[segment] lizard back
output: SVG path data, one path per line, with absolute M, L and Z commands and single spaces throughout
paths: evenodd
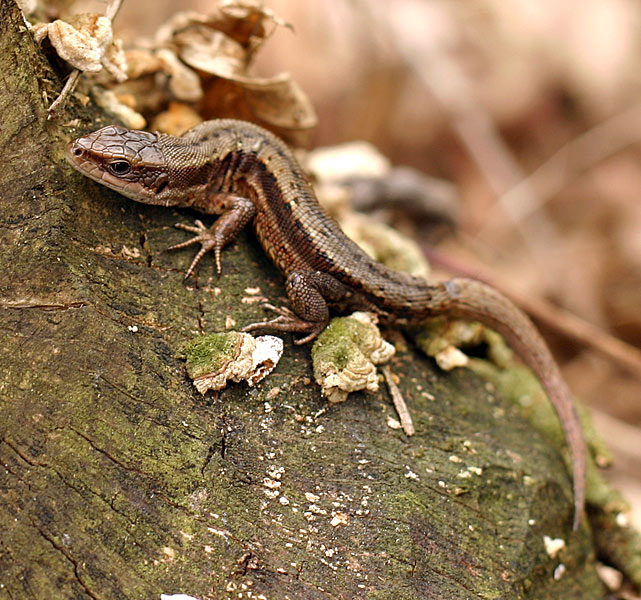
M 166 146 L 169 155 L 171 145 L 194 145 L 198 150 L 201 165 L 210 164 L 210 187 L 222 192 L 248 196 L 257 207 L 254 226 L 259 241 L 271 259 L 286 276 L 297 269 L 327 272 L 364 298 L 366 305 L 391 318 L 406 320 L 421 320 L 434 312 L 428 308 L 434 298 L 435 286 L 420 278 L 390 269 L 372 258 L 345 234 L 333 218 L 320 206 L 310 183 L 291 150 L 278 137 L 251 123 L 227 119 L 202 123 L 179 138 L 160 137 L 159 143 Z M 196 198 L 191 205 L 204 212 L 212 212 L 205 198 Z

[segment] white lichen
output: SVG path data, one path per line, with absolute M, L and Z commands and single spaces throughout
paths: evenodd
M 335 318 L 316 341 L 312 350 L 312 358 L 315 378 L 325 396 L 333 403 L 345 401 L 350 392 L 361 390 L 378 391 L 379 382 L 376 365 L 384 363 L 392 357 L 395 351 L 393 346 L 384 340 L 375 324 L 378 319 L 371 313 L 356 312 L 349 317 Z

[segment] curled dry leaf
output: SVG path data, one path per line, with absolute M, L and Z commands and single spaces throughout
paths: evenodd
M 189 102 L 194 102 L 200 100 L 203 94 L 199 76 L 191 69 L 181 62 L 173 51 L 166 49 L 159 49 L 156 54 L 162 66 L 162 70 L 168 75 L 168 82 L 169 90 L 176 99 Z
M 106 17 L 94 14 L 83 14 L 70 17 L 67 21 L 58 19 L 51 23 L 39 23 L 33 26 L 34 36 L 39 44 L 47 37 L 59 56 L 73 67 L 84 72 L 95 73 L 100 72 L 103 68 L 118 82 L 124 81 L 127 77 L 127 65 L 126 58 L 119 40 L 114 40 L 111 21 Z
M 163 62 L 151 49 L 135 48 L 126 50 L 129 80 L 139 79 L 145 76 L 154 74 L 163 69 Z
M 130 79 L 121 90 L 136 95 L 138 110 L 144 111 L 150 107 L 143 89 L 132 85 L 131 79 L 146 78 L 149 87 L 157 87 L 157 74 L 165 75 L 167 82 L 168 100 L 174 99 L 189 102 L 199 102 L 199 111 L 204 119 L 229 117 L 249 120 L 269 128 L 292 144 L 301 145 L 307 142 L 307 133 L 316 123 L 316 116 L 309 100 L 287 73 L 268 78 L 253 77 L 249 71 L 255 53 L 267 37 L 266 21 L 280 26 L 286 24 L 254 0 L 222 1 L 210 16 L 192 12 L 177 13 L 158 30 L 151 50 L 132 50 L 126 54 L 131 65 Z
M 257 49 L 269 35 L 265 27 L 266 22 L 270 22 L 277 26 L 291 27 L 288 23 L 280 18 L 264 6 L 260 0 L 222 0 L 208 16 L 194 11 L 187 11 L 176 13 L 163 25 L 157 30 L 156 39 L 158 45 L 163 45 L 173 41 L 177 35 L 189 29 L 195 25 L 201 24 L 221 32 L 231 39 L 253 51 Z

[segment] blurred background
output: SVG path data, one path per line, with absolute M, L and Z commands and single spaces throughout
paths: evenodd
M 641 198 L 641 5 L 631 0 L 458 0 L 266 0 L 265 5 L 294 28 L 277 28 L 258 54 L 252 72 L 267 77 L 286 70 L 309 96 L 319 118 L 311 146 L 367 139 L 396 165 L 408 165 L 455 184 L 455 233 L 439 238 L 439 254 L 460 267 L 484 275 L 532 308 L 575 394 L 591 409 L 597 428 L 616 456 L 608 477 L 635 504 L 634 521 L 641 528 Z M 116 34 L 126 42 L 153 35 L 158 25 L 178 10 L 212 11 L 213 1 L 126 0 L 115 22 Z M 582 319 L 574 322 L 564 310 Z M 420 242 L 432 239 L 428 230 Z

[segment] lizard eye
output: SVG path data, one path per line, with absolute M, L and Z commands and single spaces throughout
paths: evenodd
M 118 176 L 122 176 L 128 174 L 131 170 L 131 166 L 129 162 L 125 160 L 119 159 L 108 163 L 107 168 L 113 175 Z

